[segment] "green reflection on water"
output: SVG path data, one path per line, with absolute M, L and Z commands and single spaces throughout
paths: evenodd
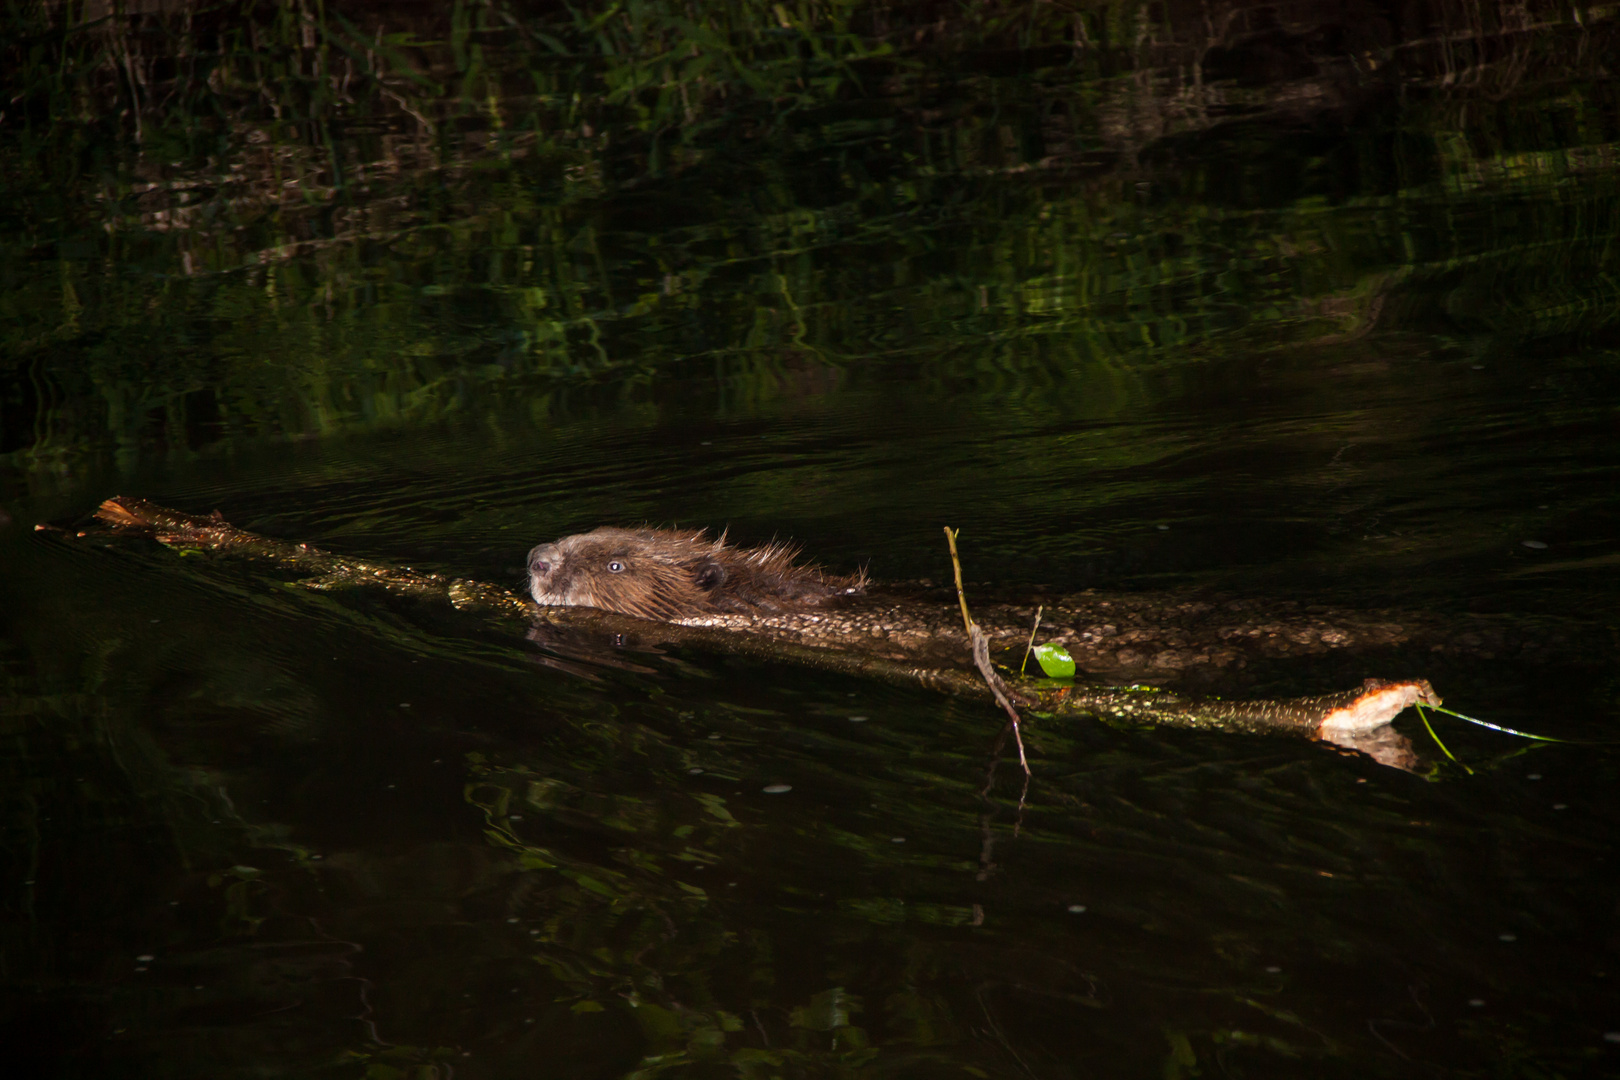
M 141 54 L 107 23 L 69 29 L 63 63 L 24 53 L 20 125 L 9 128 L 4 350 L 35 423 L 4 432 L 8 461 L 35 477 L 108 452 L 126 469 L 156 440 L 174 451 L 214 439 L 416 427 L 521 398 L 543 423 L 556 383 L 641 380 L 698 357 L 718 363 L 743 394 L 769 393 L 797 357 L 840 368 L 926 362 L 928 377 L 1033 380 L 1086 373 L 1088 395 L 1122 403 L 1147 369 L 1410 328 L 1476 354 L 1608 327 L 1617 285 L 1606 265 L 1615 201 L 1610 81 L 1555 81 L 1535 64 L 1493 109 L 1431 88 L 1421 64 L 1395 49 L 1410 96 L 1379 108 L 1381 85 L 1366 72 L 1316 76 L 1360 105 L 1296 115 L 1256 88 L 1248 104 L 1214 91 L 1155 140 L 1117 122 L 1127 105 L 1172 115 L 1175 86 L 1132 91 L 1114 77 L 1110 16 L 957 28 L 989 48 L 1092 44 L 1076 53 L 1028 52 L 1029 64 L 937 85 L 965 52 L 900 51 L 895 37 L 861 32 L 859 7 L 727 5 L 699 21 L 651 3 L 573 23 L 519 20 L 498 7 L 456 5 L 441 38 L 416 29 L 371 35 L 345 14 L 200 7 L 196 26 L 145 15 Z M 139 59 L 151 67 L 144 96 L 113 77 Z M 37 38 L 67 12 L 10 15 Z M 1169 14 L 1172 52 L 1198 37 Z M 663 162 L 664 138 L 690 152 L 680 168 Z

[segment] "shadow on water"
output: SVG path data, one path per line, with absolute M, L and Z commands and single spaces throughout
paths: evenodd
M 13 4 L 1 18 L 0 597 L 5 1044 L 36 1075 L 633 1076 L 1585 1076 L 1615 1071 L 1614 783 L 1616 136 L 1613 11 L 1528 5 L 781 5 L 701 6 L 189 4 Z M 1481 653 L 1389 655 L 1387 672 L 1317 657 L 1245 672 L 1245 692 L 1284 695 L 1339 689 L 1369 675 L 1426 675 L 1462 712 L 1594 745 L 1533 744 L 1447 727 L 1456 766 L 1410 776 L 1316 743 L 1030 719 L 1033 782 L 994 756 L 995 710 L 887 685 L 690 650 L 593 656 L 513 626 L 376 591 L 310 592 L 246 563 L 30 533 L 122 491 L 334 550 L 516 585 L 531 543 L 610 522 L 727 527 L 743 543 L 790 535 L 826 565 L 891 580 L 949 577 L 939 525 L 961 526 L 971 588 L 992 596 L 1176 587 L 1253 596 L 1257 605 L 1328 603 L 1572 621 L 1606 660 L 1563 668 Z

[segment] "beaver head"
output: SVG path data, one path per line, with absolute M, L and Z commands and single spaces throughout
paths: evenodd
M 796 548 L 775 543 L 752 549 L 729 546 L 724 535 L 713 541 L 702 531 L 602 528 L 536 546 L 528 555 L 531 596 L 541 605 L 593 607 L 654 620 L 669 621 L 705 614 L 779 612 L 821 607 L 841 597 L 855 595 L 864 590 L 865 574 L 848 577 L 828 575 L 814 567 L 795 564 Z

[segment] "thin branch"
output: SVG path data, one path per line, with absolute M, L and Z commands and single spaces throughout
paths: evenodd
M 1027 666 L 1027 662 L 1032 652 L 1035 639 L 1039 629 L 1042 614 L 1044 610 L 1044 605 L 1038 605 L 1019 672 L 1020 676 L 1024 676 Z

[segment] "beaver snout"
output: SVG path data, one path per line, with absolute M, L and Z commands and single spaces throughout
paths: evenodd
M 554 571 L 559 570 L 561 565 L 561 553 L 553 542 L 536 546 L 530 551 L 527 558 L 527 566 L 531 594 L 539 603 L 547 603 L 554 583 Z

